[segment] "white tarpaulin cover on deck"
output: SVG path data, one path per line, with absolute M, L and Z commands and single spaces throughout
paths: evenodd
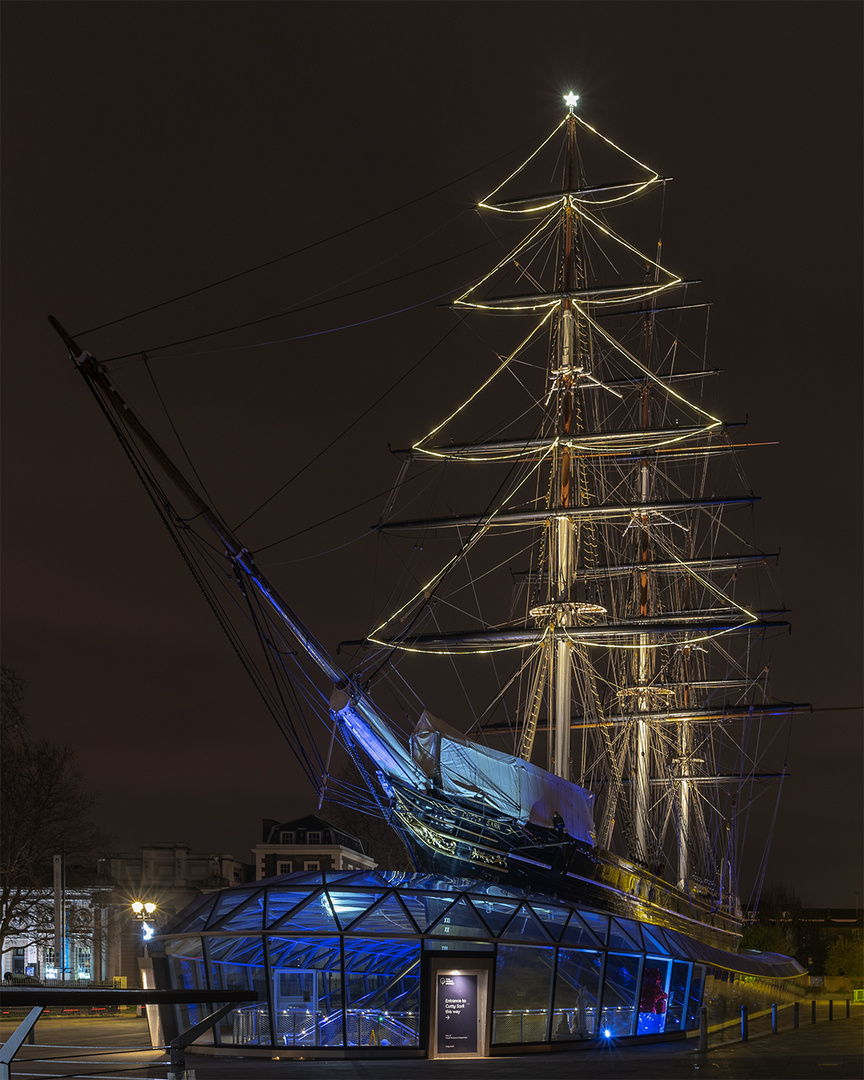
M 567 831 L 573 838 L 593 845 L 595 841 L 593 819 L 593 793 L 520 759 L 470 741 L 424 710 L 411 737 L 412 757 L 427 776 L 438 776 L 444 793 L 480 800 L 492 808 L 521 821 L 552 828 L 554 815 L 559 814 Z

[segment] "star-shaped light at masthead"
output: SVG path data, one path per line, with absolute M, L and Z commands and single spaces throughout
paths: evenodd
M 566 95 L 564 99 L 566 104 L 571 110 L 574 109 L 579 99 L 579 95 L 578 95 L 571 92 Z

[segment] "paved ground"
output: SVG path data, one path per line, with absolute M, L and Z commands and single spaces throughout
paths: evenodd
M 749 1042 L 720 1042 L 712 1035 L 707 1053 L 698 1053 L 695 1041 L 625 1047 L 616 1044 L 563 1052 L 463 1061 L 299 1061 L 256 1059 L 214 1059 L 188 1055 L 187 1080 L 377 1080 L 619 1080 L 675 1080 L 706 1077 L 731 1080 L 864 1080 L 864 1007 L 830 1022 L 825 1019 L 812 1026 L 802 1010 L 801 1028 L 781 1030 L 777 1035 L 752 1033 Z M 148 1045 L 146 1022 L 135 1018 L 126 1020 L 43 1021 L 37 1028 L 37 1045 L 23 1046 L 13 1065 L 12 1077 L 52 1078 L 56 1077 L 103 1078 L 122 1080 L 167 1080 L 172 1075 L 164 1055 L 144 1048 Z M 0 1039 L 6 1040 L 15 1026 L 7 1021 L 0 1024 Z M 119 1046 L 142 1048 L 119 1052 Z

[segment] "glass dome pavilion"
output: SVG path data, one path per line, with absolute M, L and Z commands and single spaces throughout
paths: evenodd
M 298 872 L 201 896 L 159 931 L 150 946 L 158 986 L 188 990 L 245 989 L 257 991 L 257 1002 L 235 1008 L 213 1030 L 208 1041 L 225 1052 L 315 1056 L 379 1053 L 407 1056 L 477 1055 L 515 1052 L 520 1046 L 651 1035 L 675 1038 L 698 1029 L 701 1004 L 710 1004 L 714 1023 L 746 986 L 748 999 L 783 1000 L 801 969 L 794 960 L 769 954 L 728 954 L 668 929 L 578 907 L 555 898 L 494 883 L 388 871 Z M 174 1006 L 177 1031 L 189 1029 L 211 1011 L 211 1006 Z

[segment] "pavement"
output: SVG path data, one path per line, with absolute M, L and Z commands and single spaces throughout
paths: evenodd
M 698 1040 L 634 1045 L 607 1043 L 572 1050 L 468 1060 L 272 1060 L 265 1058 L 215 1058 L 188 1053 L 185 1074 L 171 1070 L 163 1053 L 148 1049 L 147 1027 L 144 1019 L 44 1021 L 37 1025 L 36 1044 L 22 1046 L 12 1066 L 12 1077 L 52 1078 L 57 1077 L 106 1078 L 113 1080 L 582 1080 L 675 1080 L 706 1077 L 731 1080 L 864 1080 L 864 1008 L 858 1006 L 850 1015 L 811 1024 L 803 1008 L 800 1028 L 782 1027 L 778 1034 L 751 1030 L 750 1039 L 744 1043 L 712 1034 L 707 1052 L 698 1052 Z M 7 1021 L 0 1024 L 0 1040 L 8 1039 L 15 1025 Z

